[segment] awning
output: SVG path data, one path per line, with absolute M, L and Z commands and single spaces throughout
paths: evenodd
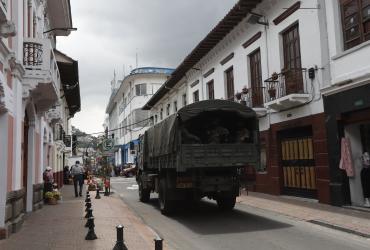
M 65 96 L 69 111 L 70 116 L 73 117 L 75 113 L 81 110 L 80 90 L 79 85 L 78 62 L 57 50 L 54 50 L 61 78 L 62 86 Z

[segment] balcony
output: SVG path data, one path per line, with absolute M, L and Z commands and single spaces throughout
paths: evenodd
M 8 7 L 7 2 L 8 4 L 8 0 L 0 0 L 0 22 L 3 23 L 1 22 L 6 22 L 8 18 L 7 19 L 8 13 L 7 15 L 8 10 L 7 12 Z
M 61 106 L 59 105 L 50 109 L 46 114 L 46 118 L 49 122 L 54 123 L 60 122 L 62 121 L 62 117 Z
M 25 94 L 31 94 L 37 105 L 40 111 L 46 111 L 53 106 L 60 96 L 60 75 L 54 53 L 49 39 L 39 39 L 25 38 L 23 48 L 23 63 L 25 70 L 25 83 L 29 92 Z
M 266 115 L 267 111 L 267 110 L 263 105 L 263 95 L 265 87 L 252 87 L 254 88 L 243 89 L 241 93 L 241 103 L 243 103 L 247 106 L 251 108 L 256 112 L 257 116 L 258 117 L 262 117 Z
M 265 81 L 265 88 L 264 92 L 265 102 L 264 106 L 268 108 L 273 110 L 280 111 L 291 108 L 299 106 L 306 103 L 310 101 L 310 95 L 308 94 L 307 87 L 308 86 L 307 75 L 306 69 L 291 69 L 274 75 Z

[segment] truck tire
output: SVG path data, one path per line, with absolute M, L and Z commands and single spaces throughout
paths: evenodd
M 160 180 L 159 197 L 159 202 L 161 213 L 165 215 L 169 215 L 172 213 L 173 213 L 174 208 L 174 204 L 173 201 L 169 200 L 167 195 L 168 193 L 167 185 L 166 184 L 164 179 Z
M 150 199 L 150 190 L 148 189 L 144 189 L 143 186 L 141 179 L 138 184 L 139 188 L 139 200 L 144 203 L 149 201 Z
M 217 198 L 217 204 L 219 208 L 220 209 L 226 211 L 232 210 L 235 206 L 236 200 L 236 196 L 227 196 L 225 197 L 221 197 Z

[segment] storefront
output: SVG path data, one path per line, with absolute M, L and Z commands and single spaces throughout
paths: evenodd
M 329 174 L 325 119 L 325 115 L 322 113 L 276 124 L 272 124 L 270 130 L 261 132 L 261 144 L 266 150 L 267 167 L 265 171 L 256 173 L 256 191 L 280 195 L 287 195 L 317 199 L 322 203 L 329 203 Z
M 370 184 L 369 167 L 363 162 L 363 156 L 365 152 L 370 152 L 370 84 L 323 97 L 324 101 L 326 116 L 326 123 L 328 135 L 328 147 L 330 158 L 330 184 L 331 204 L 339 206 L 350 204 L 356 206 L 365 206 L 365 196 L 369 196 L 367 189 Z M 352 171 L 347 171 L 339 167 L 342 154 L 342 141 L 343 137 L 347 143 L 351 158 Z

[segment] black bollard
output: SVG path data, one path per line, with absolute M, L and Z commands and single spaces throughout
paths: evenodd
M 93 209 L 91 208 L 89 208 L 85 216 L 85 218 L 88 218 L 93 217 L 93 213 L 92 215 Z
M 91 202 L 85 204 L 86 207 L 85 212 L 87 212 L 89 208 L 93 207 L 92 206 Z
M 155 250 L 162 250 L 163 248 L 163 239 L 162 239 L 158 237 L 155 239 L 154 238 L 155 246 Z
M 93 224 L 92 223 L 89 227 L 88 233 L 87 234 L 85 238 L 85 240 L 93 240 L 97 239 L 97 237 L 94 230 L 95 225 Z
M 128 249 L 125 244 L 124 241 L 123 232 L 124 226 L 122 225 L 118 225 L 117 227 L 116 225 L 117 236 L 117 240 L 115 245 L 113 249 L 114 250 L 128 250 Z
M 94 221 L 94 217 L 92 216 L 93 217 L 89 217 L 85 225 L 86 228 L 95 227 Z
M 101 199 L 99 192 L 100 191 L 98 187 L 96 190 L 96 195 L 95 199 Z

